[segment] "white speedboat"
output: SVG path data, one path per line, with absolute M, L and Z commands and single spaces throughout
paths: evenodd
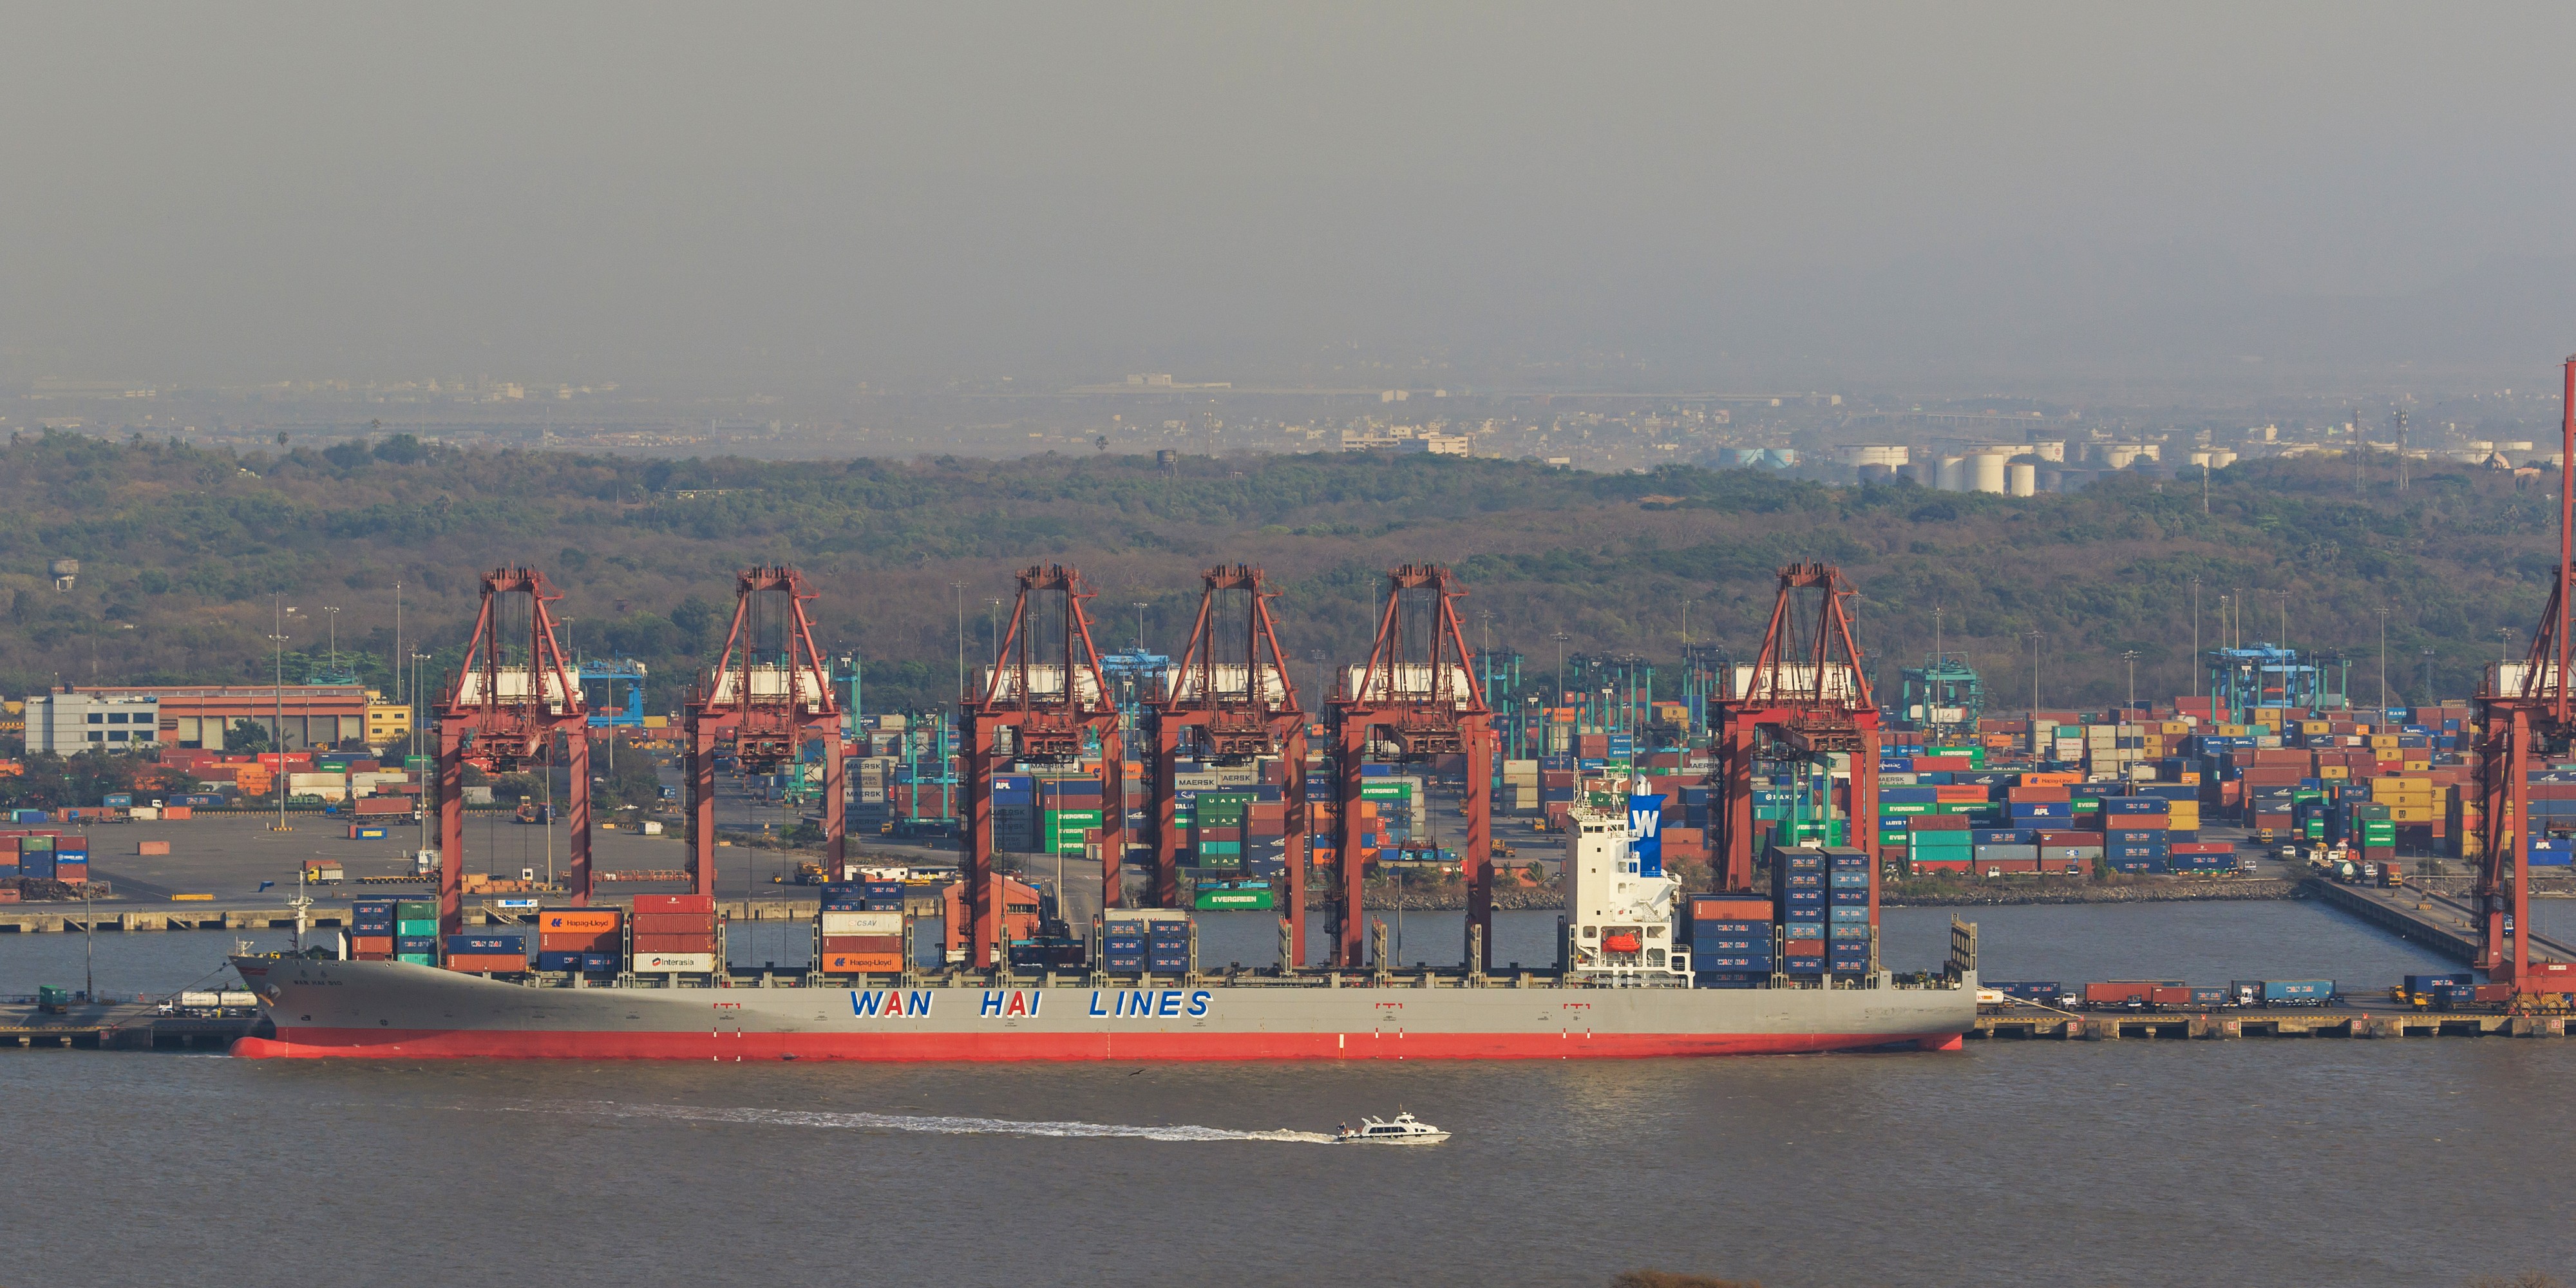
M 1344 1125 L 1334 1137 L 1335 1143 L 1357 1143 L 1395 1145 L 1435 1145 L 1448 1140 L 1449 1133 L 1418 1120 L 1410 1112 L 1400 1112 L 1393 1120 L 1365 1118 L 1357 1129 Z

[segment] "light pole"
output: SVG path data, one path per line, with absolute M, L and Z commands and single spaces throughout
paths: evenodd
M 2136 708 L 2135 699 L 2135 661 L 2140 655 L 2136 650 L 2124 650 L 2120 655 L 2127 665 L 2128 710 L 2124 715 L 2123 723 L 2134 722 Z
M 2043 634 L 2035 629 L 2029 633 L 2033 648 L 2032 701 L 2031 710 L 2035 719 L 2040 703 L 2040 677 L 2039 673 L 2040 657 L 2040 646 Z
M 1559 631 L 1552 636 L 1557 646 L 1556 678 L 1555 687 L 1555 702 L 1561 706 L 1564 701 L 1564 682 L 1565 644 L 1571 637 L 1567 632 Z
M 275 735 L 272 739 L 276 765 L 272 786 L 277 795 L 278 807 L 277 821 L 271 830 L 281 833 L 289 830 L 286 821 L 286 802 L 288 782 L 283 742 L 282 707 L 283 681 L 283 645 L 289 638 L 283 631 L 282 621 L 283 611 L 279 604 L 279 596 L 273 595 L 273 630 L 270 636 L 275 650 L 275 662 L 273 724 Z
M 951 582 L 956 598 L 956 642 L 958 689 L 961 701 L 967 696 L 967 688 L 963 633 L 963 590 L 965 582 Z
M 2200 695 L 2200 669 L 2203 663 L 2201 656 L 2201 633 L 2200 578 L 2196 576 L 2191 579 L 2193 594 L 2193 619 L 2194 641 L 2190 667 L 2192 682 L 2192 694 L 2196 700 Z
M 988 627 L 992 643 L 993 665 L 998 672 L 1000 662 L 999 647 L 1001 643 L 998 618 L 1003 601 L 999 597 L 988 600 Z M 1067 685 L 1069 694 L 1071 682 L 1068 672 Z
M 2389 704 L 2389 696 L 2387 680 L 2387 620 L 2390 609 L 2384 605 L 2376 610 L 2379 618 L 2380 686 L 2380 719 L 2384 720 Z
M 335 676 L 338 672 L 336 653 L 336 621 L 341 609 L 335 606 L 324 606 L 322 611 L 329 615 L 326 619 L 328 630 L 328 653 L 330 670 Z
M 1143 633 L 1145 612 L 1149 605 L 1149 601 L 1133 601 L 1132 605 L 1137 611 L 1136 649 L 1140 653 L 1144 652 L 1143 639 Z

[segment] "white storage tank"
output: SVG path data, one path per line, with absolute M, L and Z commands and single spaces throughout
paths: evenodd
M 2009 495 L 2016 497 L 2029 497 L 2035 495 L 2037 488 L 2037 467 L 2034 463 L 2016 462 L 2009 465 L 2007 486 Z
M 1966 468 L 1963 457 L 1948 456 L 1940 459 L 1938 466 L 1938 490 L 1957 492 L 1966 490 Z
M 1997 453 L 1981 453 L 1967 458 L 1969 465 L 1969 486 L 1975 491 L 2002 495 L 2006 490 L 2008 456 Z

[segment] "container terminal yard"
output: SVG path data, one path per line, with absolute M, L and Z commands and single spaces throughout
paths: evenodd
M 327 974 L 337 1002 L 399 995 L 405 1007 L 491 1011 L 495 1031 L 538 1031 L 546 994 L 830 987 L 889 1006 L 1005 1006 L 1018 1036 L 962 1033 L 906 1047 L 772 1023 L 765 1051 L 853 1058 L 1107 1054 L 1092 1035 L 1037 1021 L 1043 992 L 1199 1021 L 1166 1057 L 1306 1056 L 1328 1031 L 1346 1059 L 1350 1019 L 1227 1009 L 1226 999 L 1415 988 L 1415 1055 L 1526 1055 L 1573 1025 L 1457 999 L 1602 988 L 1637 991 L 1598 1015 L 1602 1054 L 1843 1049 L 1984 1035 L 2564 1033 L 2576 951 L 2531 926 L 2533 876 L 2576 859 L 2575 716 L 2566 687 L 2576 491 L 2561 472 L 2559 581 L 2522 662 L 2497 662 L 2473 702 L 2357 711 L 2339 658 L 2229 636 L 2207 654 L 2207 693 L 2098 711 L 1989 716 L 1977 675 L 1944 655 L 1904 671 L 1901 700 L 1882 705 L 1836 567 L 1783 566 L 1762 644 L 1747 662 L 1694 650 L 1672 695 L 1640 659 L 1585 659 L 1584 698 L 1543 707 L 1519 688 L 1520 657 L 1467 647 L 1452 570 L 1412 563 L 1388 571 L 1371 654 L 1303 696 L 1268 609 L 1277 592 L 1253 564 L 1207 568 L 1194 628 L 1177 660 L 1097 648 L 1082 574 L 1059 564 L 1024 568 L 1005 628 L 950 719 L 858 718 L 855 682 L 814 644 L 807 582 L 789 566 L 744 569 L 720 660 L 696 679 L 675 728 L 643 728 L 626 754 L 671 754 L 677 811 L 626 819 L 625 853 L 677 854 L 646 868 L 601 867 L 591 731 L 621 719 L 564 646 L 546 574 L 518 565 L 488 571 L 464 660 L 434 704 L 435 754 L 393 768 L 362 754 L 161 752 L 193 790 L 13 818 L 5 836 L 11 930 L 293 925 L 299 954 L 235 959 L 265 1012 L 238 1050 L 287 1054 L 304 1024 L 361 1053 L 375 1048 L 304 1011 Z M 2468 966 L 2459 976 L 2349 989 L 2328 980 L 1979 985 L 1975 926 L 1958 924 L 1948 960 L 1900 974 L 1881 959 L 1880 909 L 1894 888 L 2235 878 L 2286 863 L 2311 896 Z M 425 841 L 387 872 L 309 859 L 288 907 L 135 911 L 92 879 L 93 847 L 133 821 L 181 833 L 240 824 L 247 798 L 275 791 L 275 829 L 335 827 L 381 854 L 417 828 Z M 566 795 L 511 811 L 546 835 L 546 878 L 468 873 L 468 777 L 563 767 Z M 1366 908 L 1370 879 L 1408 872 L 1454 879 L 1464 895 L 1460 966 L 1401 970 Z M 723 788 L 775 794 L 818 845 L 772 876 L 774 898 L 718 901 Z M 1542 883 L 1562 897 L 1551 962 L 1495 968 L 1496 888 Z M 1275 911 L 1275 961 L 1206 970 L 1192 910 Z M 727 954 L 728 925 L 794 918 L 810 936 L 803 963 L 746 970 Z M 73 996 L 48 990 L 15 1031 L 129 1044 L 130 1013 L 69 1018 Z M 459 1041 L 452 1054 L 678 1054 L 623 1037 L 589 1049 L 550 1033 L 521 1043 Z M 915 864 L 873 862 L 850 844 L 854 812 L 872 837 L 954 835 Z M 1518 816 L 1555 842 L 1544 856 L 1497 839 L 1496 820 Z M 342 911 L 309 895 L 353 880 L 366 889 Z M 2468 890 L 2439 891 L 2446 862 L 2473 867 Z M 137 863 L 186 840 L 138 840 Z M 1310 961 L 1309 909 L 1321 918 L 1321 961 Z M 233 1006 L 176 1020 L 221 1026 Z

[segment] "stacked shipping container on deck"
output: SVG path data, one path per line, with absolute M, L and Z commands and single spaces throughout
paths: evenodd
M 637 973 L 713 973 L 723 962 L 722 930 L 711 895 L 638 895 L 633 901 L 628 950 L 631 969 Z
M 619 973 L 623 964 L 623 917 L 618 909 L 599 907 L 541 909 L 538 915 L 537 970 L 595 975 Z

